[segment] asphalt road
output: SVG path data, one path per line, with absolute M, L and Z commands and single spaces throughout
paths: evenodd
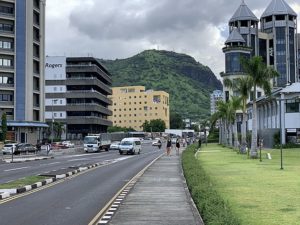
M 49 187 L 15 199 L 7 202 L 0 200 L 0 212 L 1 224 L 8 224 L 15 225 L 19 224 L 42 225 L 68 225 L 72 224 L 81 225 L 87 225 L 93 218 L 118 191 L 135 175 L 154 159 L 160 155 L 163 151 L 151 146 L 145 146 L 142 154 L 130 157 L 124 156 L 120 156 L 115 152 L 103 153 L 98 156 L 109 157 L 125 157 L 127 158 L 112 164 L 94 169 L 80 175 L 69 178 L 62 182 Z
M 105 160 L 116 159 L 124 157 L 124 156 L 119 155 L 118 151 L 112 150 L 108 152 L 92 153 L 86 153 L 74 155 L 75 154 L 69 155 L 61 155 L 57 156 L 53 159 L 45 160 L 41 160 L 28 162 L 18 163 L 10 163 L 0 164 L 0 184 L 28 176 L 40 174 L 43 174 L 50 171 L 68 167 L 73 166 L 78 166 L 83 164 L 92 163 L 92 164 L 105 161 Z M 143 145 L 141 154 L 145 154 L 150 150 L 154 150 L 150 143 Z

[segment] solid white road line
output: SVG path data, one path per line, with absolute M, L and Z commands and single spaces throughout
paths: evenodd
M 4 170 L 4 172 L 14 171 L 17 170 L 29 168 L 30 167 L 19 167 L 21 168 L 17 168 Z

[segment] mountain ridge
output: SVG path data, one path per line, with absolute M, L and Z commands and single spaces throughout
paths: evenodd
M 170 112 L 173 113 L 175 112 L 180 114 L 185 118 L 193 118 L 196 120 L 206 117 L 210 114 L 210 93 L 216 89 L 222 89 L 222 84 L 216 77 L 208 66 L 205 66 L 198 62 L 192 57 L 188 55 L 164 50 L 146 50 L 126 59 L 106 60 L 101 59 L 101 63 L 105 66 L 112 75 L 113 87 L 120 86 L 130 86 L 139 85 L 146 86 L 146 89 L 161 90 L 168 92 L 170 95 Z

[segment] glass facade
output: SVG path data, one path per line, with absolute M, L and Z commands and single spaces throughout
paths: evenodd
M 295 33 L 294 28 L 289 28 L 289 48 L 290 58 L 289 56 L 290 60 L 290 82 L 294 83 L 296 79 L 294 78 L 296 77 L 295 74 L 296 70 L 295 72 L 295 49 L 294 51 L 295 47 L 294 39 Z
M 250 55 L 248 53 L 234 52 L 228 52 L 230 53 L 226 53 L 225 60 L 226 60 L 226 64 L 225 67 L 226 73 L 230 73 L 243 72 L 243 71 L 240 60 L 242 59 L 240 58 L 250 58 Z
M 285 31 L 285 27 L 277 27 L 276 30 L 276 66 L 278 73 L 279 71 L 279 76 L 277 79 L 277 86 L 284 86 L 287 82 L 286 57 L 286 42 Z

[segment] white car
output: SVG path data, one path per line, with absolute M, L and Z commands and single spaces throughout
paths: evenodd
M 114 141 L 116 142 L 112 142 L 110 146 L 110 150 L 119 150 L 119 148 L 120 142 L 118 141 Z
M 156 146 L 161 145 L 161 142 L 159 143 L 160 138 L 155 138 L 152 142 L 152 146 Z
M 63 141 L 62 144 L 63 145 L 66 147 L 70 148 L 74 148 L 74 143 L 73 143 L 69 141 Z
M 123 138 L 119 146 L 119 152 L 121 156 L 123 153 L 135 155 L 133 154 L 140 154 L 141 150 L 141 142 L 139 138 Z
M 11 154 L 15 152 L 17 145 L 17 143 L 8 143 L 10 144 L 5 144 L 2 150 L 4 156 L 6 154 Z

